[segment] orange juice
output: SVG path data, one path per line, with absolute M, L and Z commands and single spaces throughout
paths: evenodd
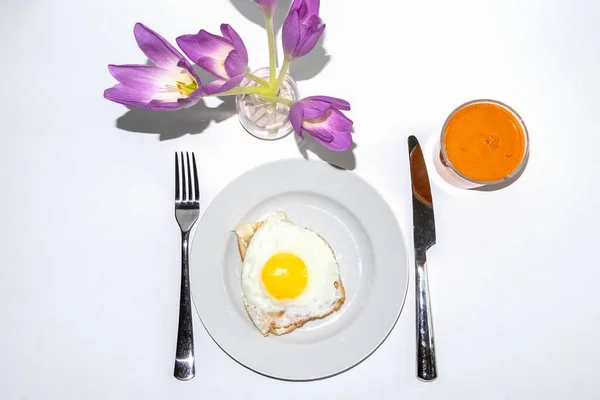
M 522 163 L 526 153 L 528 143 L 527 139 L 526 128 L 518 115 L 506 106 L 500 103 L 486 100 L 481 100 L 468 103 L 455 111 L 446 122 L 442 134 L 442 154 L 447 164 L 468 180 L 487 183 L 502 180 L 511 177 Z

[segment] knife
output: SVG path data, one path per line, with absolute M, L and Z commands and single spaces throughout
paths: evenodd
M 421 147 L 416 137 L 411 135 L 408 139 L 409 154 L 412 188 L 413 218 L 413 228 L 415 263 L 416 282 L 415 284 L 416 292 L 417 368 L 417 379 L 424 381 L 434 381 L 437 377 L 437 373 L 432 320 L 427 273 L 426 253 L 429 248 L 436 243 L 435 222 L 430 183 Z

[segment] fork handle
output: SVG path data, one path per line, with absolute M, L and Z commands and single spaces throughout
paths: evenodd
M 189 241 L 190 231 L 182 232 L 182 254 L 181 261 L 182 265 L 181 278 L 180 301 L 179 321 L 174 375 L 178 380 L 187 380 L 192 379 L 195 375 L 195 367 L 194 346 L 191 303 L 189 273 Z

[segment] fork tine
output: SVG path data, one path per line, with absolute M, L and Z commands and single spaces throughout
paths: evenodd
M 198 181 L 198 176 L 195 158 L 195 154 L 192 152 L 193 172 L 194 185 L 195 189 L 194 195 L 195 197 L 194 199 L 197 201 L 201 200 L 200 199 Z
M 179 170 L 179 162 L 177 152 L 175 154 L 175 200 L 179 200 L 180 190 Z
M 186 151 L 187 168 L 188 184 L 188 188 L 189 196 L 188 200 L 194 200 L 193 195 L 192 182 L 192 178 L 190 164 L 189 153 L 187 152 Z
M 182 175 L 182 192 L 183 192 L 181 200 L 185 201 L 188 199 L 187 188 L 187 183 L 186 185 L 187 180 L 185 172 L 185 160 L 183 156 L 183 152 L 180 152 L 181 165 Z

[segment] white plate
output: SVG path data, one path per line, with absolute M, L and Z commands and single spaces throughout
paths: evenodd
M 407 291 L 409 271 L 406 247 L 401 230 L 389 206 L 371 186 L 351 172 L 335 168 L 325 162 L 300 160 L 276 161 L 253 169 L 230 183 L 216 198 L 202 217 L 195 234 L 190 261 L 191 288 L 195 306 L 206 329 L 217 344 L 232 358 L 254 371 L 275 378 L 290 380 L 311 380 L 331 376 L 351 368 L 366 358 L 382 343 L 393 328 L 400 314 Z M 249 319 L 242 303 L 240 280 L 241 263 L 233 230 L 240 224 L 262 220 L 269 213 L 279 209 L 285 211 L 293 222 L 316 231 L 330 243 L 338 259 L 342 281 L 346 291 L 346 301 L 339 311 L 322 320 L 309 322 L 303 327 L 286 335 L 263 337 Z

